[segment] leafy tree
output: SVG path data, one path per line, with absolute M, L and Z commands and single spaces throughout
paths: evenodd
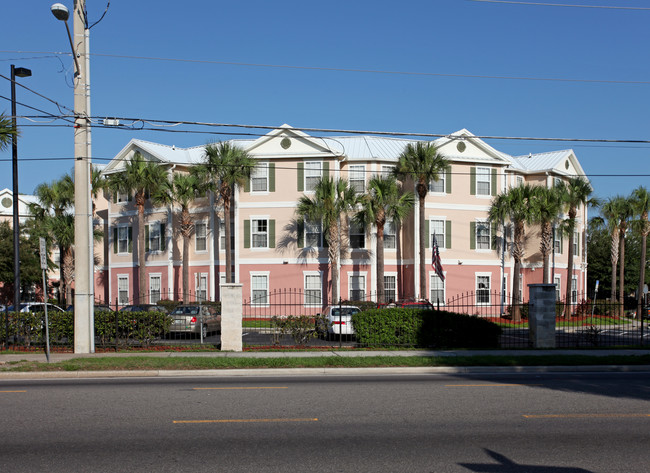
M 313 198 L 304 195 L 299 199 L 296 211 L 299 222 L 304 223 L 305 219 L 311 222 L 322 222 L 324 235 L 328 245 L 328 254 L 332 277 L 332 302 L 336 303 L 339 299 L 338 287 L 339 275 L 338 266 L 341 248 L 340 230 L 341 226 L 341 219 L 354 209 L 358 202 L 358 197 L 355 191 L 346 180 L 340 178 L 335 180 L 330 177 L 323 177 L 315 185 Z
M 228 142 L 220 142 L 206 145 L 202 162 L 192 170 L 205 188 L 215 192 L 219 200 L 223 204 L 224 212 L 226 248 L 226 283 L 232 283 L 232 262 L 231 219 L 230 210 L 235 186 L 243 186 L 250 178 L 251 174 L 257 163 L 246 151 Z
M 533 209 L 531 203 L 533 192 L 533 188 L 528 184 L 524 184 L 516 187 L 513 187 L 498 195 L 494 198 L 488 212 L 488 220 L 493 223 L 497 224 L 508 221 L 512 222 L 514 228 L 514 232 L 512 246 L 512 255 L 515 262 L 513 272 L 513 321 L 521 321 L 520 304 L 522 297 L 519 290 L 519 284 L 521 268 L 521 263 L 525 255 L 525 225 L 531 223 L 534 215 Z
M 424 297 L 426 293 L 426 243 L 427 237 L 425 223 L 425 201 L 429 188 L 430 183 L 439 179 L 442 172 L 449 168 L 449 161 L 441 154 L 436 146 L 430 142 L 418 142 L 407 144 L 404 150 L 400 155 L 393 174 L 404 182 L 411 179 L 415 181 L 415 187 L 419 202 L 419 274 L 420 284 L 419 293 L 420 297 Z
M 3 301 L 12 301 L 14 292 L 14 258 L 13 245 L 14 239 L 13 230 L 9 222 L 0 222 L 0 281 L 2 285 L 0 292 Z M 28 239 L 21 234 L 20 243 L 21 288 L 21 292 L 26 292 L 31 287 L 42 282 L 42 271 L 40 267 L 39 244 L 38 237 L 31 235 Z
M 174 173 L 172 177 L 164 182 L 156 194 L 153 195 L 153 200 L 160 204 L 172 206 L 177 205 L 180 207 L 179 217 L 180 221 L 180 233 L 183 239 L 182 262 L 183 298 L 183 302 L 189 302 L 189 244 L 194 228 L 193 221 L 189 209 L 190 204 L 199 196 L 200 190 L 200 184 L 196 176 L 188 174 Z
M 397 225 L 410 213 L 414 203 L 414 194 L 410 192 L 403 192 L 393 177 L 373 176 L 368 183 L 368 193 L 359 198 L 361 209 L 355 216 L 357 222 L 366 226 L 375 225 L 377 229 L 376 249 L 377 263 L 377 290 L 378 301 L 386 302 L 384 294 L 384 227 L 389 220 L 393 225 Z
M 646 251 L 647 241 L 647 237 L 650 232 L 650 223 L 648 220 L 648 213 L 650 209 L 650 194 L 645 187 L 641 186 L 633 191 L 631 198 L 632 207 L 635 213 L 639 218 L 636 225 L 641 236 L 641 246 L 640 269 L 639 282 L 637 294 L 637 316 L 640 320 L 643 301 L 643 287 L 645 283 Z
M 543 283 L 548 285 L 551 281 L 550 270 L 550 256 L 553 249 L 553 223 L 559 218 L 562 208 L 560 190 L 556 187 L 549 188 L 544 186 L 536 186 L 532 188 L 531 201 L 532 221 L 540 225 L 541 231 L 540 251 L 543 259 Z
M 0 151 L 3 151 L 11 142 L 12 138 L 16 133 L 13 128 L 13 124 L 11 119 L 7 117 L 2 113 L 0 116 Z
M 166 170 L 158 163 L 147 160 L 137 151 L 126 163 L 123 171 L 110 175 L 108 179 L 108 188 L 115 192 L 129 194 L 133 194 L 138 216 L 138 236 L 137 243 L 139 292 L 138 296 L 142 301 L 147 292 L 146 270 L 145 263 L 145 233 L 144 212 L 147 194 L 152 195 L 157 192 L 167 179 Z
M 569 239 L 568 252 L 568 265 L 566 287 L 566 293 L 565 315 L 568 320 L 571 316 L 571 308 L 570 299 L 573 270 L 573 265 L 574 253 L 572 241 L 576 226 L 577 210 L 579 206 L 597 203 L 590 196 L 592 192 L 591 186 L 585 178 L 578 176 L 569 179 L 565 184 L 560 186 L 563 204 L 568 211 L 568 216 L 564 223 L 563 228 Z

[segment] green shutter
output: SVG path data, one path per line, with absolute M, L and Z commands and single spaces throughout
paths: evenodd
M 329 162 L 323 162 L 322 166 L 322 177 L 328 177 L 329 175 Z
M 145 252 L 149 252 L 150 250 L 149 239 L 150 231 L 150 227 L 147 223 L 147 225 L 145 225 Z
M 494 251 L 495 250 L 497 249 L 497 237 L 496 239 L 497 231 L 497 225 L 496 223 L 492 223 L 491 228 L 491 247 Z
M 113 191 L 112 193 L 112 197 L 113 203 L 117 203 L 117 197 L 118 193 L 117 191 Z
M 250 177 L 246 179 L 244 185 L 244 192 L 250 192 L 251 184 L 251 177 Z
M 297 224 L 297 244 L 298 248 L 304 248 L 304 227 L 305 229 L 304 221 L 298 221 Z
M 133 195 L 130 193 L 128 193 L 127 201 L 130 202 L 133 200 Z
M 471 167 L 470 170 L 470 194 L 472 195 L 476 195 L 476 167 Z
M 470 249 L 475 251 L 476 247 L 476 222 L 470 222 Z
M 269 170 L 268 168 L 269 176 L 269 192 L 275 192 L 275 163 L 269 163 Z
M 160 223 L 160 236 L 161 240 L 160 241 L 160 245 L 161 251 L 165 251 L 166 249 L 166 238 L 165 227 L 165 223 Z
M 445 187 L 446 187 L 445 191 L 447 194 L 451 194 L 451 166 L 450 166 L 446 169 L 445 174 Z
M 244 220 L 244 248 L 250 248 L 250 232 L 251 224 L 250 220 Z
M 497 192 L 497 169 L 492 167 L 491 172 L 491 192 L 492 196 L 496 196 Z
M 563 234 L 560 234 L 560 254 L 563 254 Z
M 445 223 L 445 246 L 447 249 L 451 249 L 451 221 L 447 220 Z
M 116 255 L 118 251 L 118 229 L 119 228 L 115 227 L 113 229 L 113 251 Z
M 270 221 L 269 219 L 269 248 L 275 248 L 275 223 L 276 223 L 275 219 L 271 219 Z
M 132 226 L 129 226 L 128 229 L 128 252 L 131 253 L 132 253 Z
M 426 234 L 425 248 L 430 248 L 431 239 L 430 234 L 430 222 L 429 220 L 425 220 L 425 236 Z
M 297 189 L 300 193 L 304 191 L 304 163 L 298 163 L 297 170 Z

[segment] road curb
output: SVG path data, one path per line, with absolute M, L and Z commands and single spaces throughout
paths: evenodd
M 406 375 L 481 374 L 510 374 L 565 373 L 572 372 L 589 373 L 608 372 L 606 373 L 650 372 L 650 365 L 595 365 L 591 366 L 522 366 L 502 367 L 498 366 L 472 367 L 422 367 L 368 368 L 297 368 L 255 369 L 157 370 L 122 371 L 11 372 L 0 372 L 0 380 L 78 379 L 101 378 L 138 378 L 215 377 L 261 377 L 314 376 L 355 376 Z

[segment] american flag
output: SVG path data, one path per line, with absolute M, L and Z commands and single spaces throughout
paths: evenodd
M 436 238 L 435 233 L 433 236 L 432 263 L 432 267 L 439 278 L 444 282 L 445 278 L 441 262 L 439 251 L 439 247 Z

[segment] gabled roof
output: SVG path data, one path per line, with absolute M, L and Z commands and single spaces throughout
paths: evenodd
M 585 172 L 576 157 L 572 149 L 518 156 L 512 159 L 513 164 L 512 169 L 525 173 L 552 172 L 561 175 L 572 175 L 577 174 L 585 177 Z

